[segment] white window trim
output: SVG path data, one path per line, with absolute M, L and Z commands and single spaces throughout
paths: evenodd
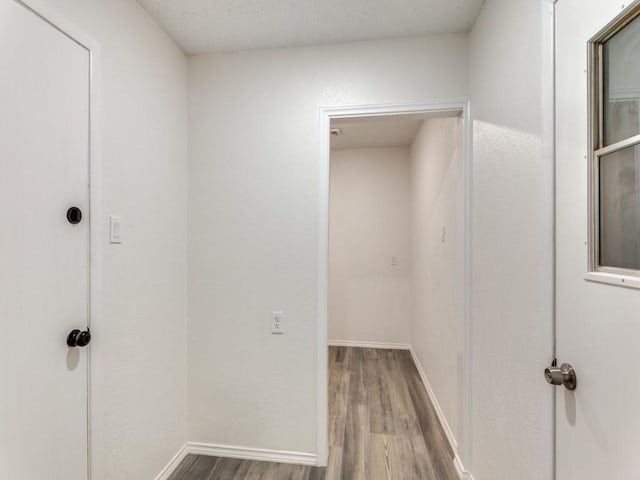
M 626 9 L 599 32 L 588 42 L 589 100 L 589 132 L 588 149 L 591 153 L 588 167 L 589 181 L 588 188 L 589 206 L 588 267 L 585 280 L 595 282 L 640 289 L 640 270 L 611 267 L 599 265 L 599 158 L 631 146 L 640 144 L 640 134 L 628 138 L 602 148 L 603 126 L 602 116 L 603 106 L 603 98 L 601 88 L 603 82 L 602 73 L 602 45 L 609 39 L 628 24 L 640 14 L 640 0 L 636 0 Z

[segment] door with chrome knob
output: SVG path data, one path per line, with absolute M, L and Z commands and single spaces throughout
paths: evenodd
M 556 21 L 550 21 L 557 44 L 553 55 L 556 67 L 555 124 L 556 237 L 555 242 L 555 345 L 558 359 L 568 360 L 579 371 L 580 381 L 575 391 L 556 387 L 554 479 L 562 480 L 640 479 L 640 414 L 640 382 L 636 381 L 633 366 L 638 364 L 638 341 L 640 337 L 640 253 L 637 226 L 640 213 L 640 151 L 637 138 L 624 149 L 621 141 L 639 133 L 640 67 L 640 3 L 605 0 L 563 0 L 553 3 Z M 549 374 L 553 382 L 571 385 L 572 367 L 558 363 L 560 372 L 551 368 Z M 627 105 L 633 105 L 633 114 L 629 117 Z
M 577 377 L 574 369 L 569 363 L 563 363 L 559 368 L 557 365 L 557 361 L 554 359 L 551 366 L 545 369 L 544 374 L 547 383 L 556 386 L 563 385 L 568 390 L 575 390 L 577 385 Z

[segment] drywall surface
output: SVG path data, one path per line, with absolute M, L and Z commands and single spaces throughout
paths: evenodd
M 92 466 L 94 480 L 153 479 L 186 441 L 187 392 L 186 387 L 186 278 L 187 124 L 187 68 L 185 56 L 133 0 L 46 0 L 46 4 L 100 43 L 102 60 L 100 65 L 101 103 L 102 213 L 92 220 L 101 227 L 103 276 L 102 315 L 93 322 L 91 379 L 92 415 Z M 122 217 L 123 244 L 108 245 L 108 214 L 118 214 Z
M 318 288 L 319 156 L 328 132 L 319 132 L 320 107 L 416 101 L 463 96 L 467 93 L 467 35 L 449 35 L 405 40 L 369 42 L 316 47 L 195 56 L 189 59 L 190 116 L 189 265 L 189 435 L 192 441 L 314 453 L 316 449 L 316 380 Z M 270 334 L 270 311 L 285 311 L 287 333 L 277 336 Z
M 411 259 L 409 246 L 410 208 L 409 147 L 375 148 L 352 148 L 331 151 L 330 170 L 328 336 L 329 340 L 409 344 L 409 304 Z
M 473 324 L 472 447 L 470 468 L 476 480 L 542 479 L 552 478 L 552 392 L 541 374 L 552 358 L 552 253 L 553 189 L 552 161 L 543 154 L 542 79 L 543 10 L 550 20 L 549 3 L 524 0 L 488 0 L 470 35 L 470 71 L 469 83 L 473 117 L 474 150 L 473 237 Z
M 447 118 L 425 120 L 412 143 L 410 160 L 411 194 L 411 301 L 410 342 L 415 351 L 446 418 L 454 438 L 458 443 L 462 438 L 462 367 L 464 315 L 464 237 L 464 193 L 463 188 L 461 118 Z

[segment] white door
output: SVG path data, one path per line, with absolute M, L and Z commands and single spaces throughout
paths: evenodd
M 15 480 L 78 480 L 87 478 L 87 348 L 67 347 L 67 335 L 74 329 L 86 329 L 88 325 L 89 141 L 89 52 L 66 35 L 14 0 L 0 0 L 0 377 L 2 384 L 0 399 L 0 479 Z M 73 225 L 67 218 L 67 210 L 75 205 L 83 214 L 81 222 Z
M 577 388 L 573 392 L 556 386 L 556 467 L 558 480 L 638 480 L 640 476 L 640 289 L 585 280 L 588 267 L 588 158 L 591 154 L 588 143 L 587 42 L 621 11 L 624 2 L 609 0 L 559 0 L 556 6 L 557 32 L 557 353 L 558 361 L 571 363 L 577 372 Z M 622 284 L 623 277 L 611 276 L 608 280 Z M 624 95 L 639 95 L 640 90 Z

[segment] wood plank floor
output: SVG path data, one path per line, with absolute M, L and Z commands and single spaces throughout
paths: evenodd
M 453 463 L 453 454 L 409 351 L 342 347 L 329 347 L 329 465 L 323 468 L 191 455 L 187 456 L 169 480 L 457 480 L 457 475 Z

